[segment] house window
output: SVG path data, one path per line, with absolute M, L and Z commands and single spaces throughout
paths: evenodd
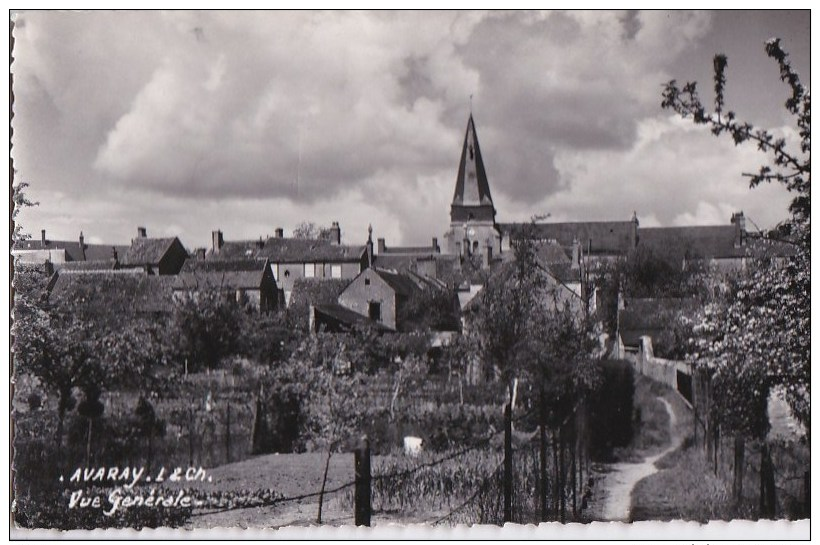
M 278 269 L 278 265 L 273 263 L 270 266 L 271 270 L 274 280 L 278 282 L 279 280 Z
M 290 271 L 289 270 L 285 270 L 284 276 L 285 278 L 289 278 L 290 274 Z
M 335 278 L 339 279 L 342 278 L 342 267 L 339 263 L 338 265 L 331 265 L 331 278 Z
M 315 264 L 313 263 L 306 263 L 304 266 L 304 274 L 305 278 L 314 278 L 315 276 Z
M 368 317 L 372 320 L 381 322 L 381 302 L 370 301 L 368 305 Z
M 364 282 L 366 286 L 368 286 L 372 283 L 371 282 L 370 278 L 365 278 Z

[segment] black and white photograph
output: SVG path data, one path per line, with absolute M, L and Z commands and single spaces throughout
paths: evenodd
M 776 523 L 781 538 L 807 538 L 810 528 L 810 10 L 381 11 L 107 10 L 10 10 L 10 533 L 21 540 L 54 531 L 170 529 L 204 537 L 221 529 L 299 530 L 304 538 L 352 527 L 352 532 L 422 528 L 435 532 L 493 527 L 498 538 L 527 524 L 530 538 L 610 538 L 654 522 L 685 522 L 693 532 L 719 528 L 724 539 L 756 538 L 755 528 Z

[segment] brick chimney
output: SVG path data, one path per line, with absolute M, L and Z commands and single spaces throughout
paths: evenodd
M 147 238 L 147 229 L 144 227 L 137 227 L 137 237 L 140 238 Z
M 440 248 L 438 244 L 438 240 L 437 237 L 432 237 L 432 245 L 433 253 L 440 253 Z
M 378 254 L 382 254 L 385 253 L 385 239 L 383 238 L 378 238 L 377 241 L 377 248 Z
M 196 248 L 195 253 L 196 259 L 200 261 L 204 261 L 205 259 L 206 249 L 204 248 Z
M 737 248 L 745 245 L 746 239 L 745 217 L 743 212 L 741 211 L 737 213 L 734 213 L 731 218 L 731 222 L 735 227 L 734 246 Z
M 214 255 L 219 254 L 220 250 L 224 243 L 222 230 L 217 230 L 212 232 L 212 252 Z
M 82 230 L 79 235 L 79 246 L 81 259 L 84 261 L 86 260 L 86 256 L 85 251 L 86 247 L 84 243 L 84 236 Z
M 45 246 L 47 242 L 46 235 L 46 231 L 45 229 L 41 229 L 41 242 L 43 246 Z
M 112 246 L 112 257 L 115 264 L 115 266 L 119 263 L 118 256 L 118 252 L 116 248 Z
M 279 227 L 278 226 L 275 230 L 275 238 L 280 238 L 278 239 L 284 238 L 284 233 L 283 228 Z
M 331 244 L 336 245 L 340 245 L 341 241 L 341 233 L 340 226 L 338 221 L 333 221 L 331 226 L 329 235 L 330 237 Z
M 630 229 L 630 240 L 631 248 L 633 249 L 637 247 L 638 237 L 637 231 L 638 232 L 639 223 L 636 212 L 637 211 L 633 211 L 633 215 L 631 219 L 632 225 Z

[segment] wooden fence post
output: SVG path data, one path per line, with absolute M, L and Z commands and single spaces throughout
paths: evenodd
M 504 481 L 503 485 L 504 497 L 504 518 L 503 522 L 512 522 L 512 487 L 513 483 L 512 456 L 512 431 L 511 404 L 509 403 L 505 405 L 504 414 L 505 435 L 504 440 Z
M 734 453 L 733 484 L 733 497 L 736 507 L 740 506 L 742 500 L 744 467 L 745 463 L 745 445 L 743 436 L 738 434 L 734 438 Z
M 810 510 L 810 469 L 804 472 L 804 510 L 804 514 L 808 519 L 811 513 Z
M 565 458 L 565 447 L 566 445 L 564 428 L 566 424 L 560 424 L 559 429 L 559 478 L 558 482 L 560 507 L 560 520 L 562 524 L 566 523 L 566 481 Z
M 226 410 L 226 457 L 227 463 L 231 463 L 231 404 L 228 400 Z
M 540 396 L 541 394 L 540 429 L 540 464 L 539 471 L 540 493 L 540 512 L 541 516 L 540 520 L 545 523 L 548 519 L 548 498 L 547 494 L 548 488 L 547 463 L 547 444 L 546 423 L 547 415 L 544 386 L 542 381 Z
M 355 526 L 370 526 L 371 522 L 371 468 L 369 440 L 365 434 L 360 444 L 355 451 Z

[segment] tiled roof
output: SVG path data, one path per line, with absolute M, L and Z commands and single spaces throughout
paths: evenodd
M 435 250 L 430 246 L 424 246 L 420 247 L 414 246 L 402 246 L 396 247 L 390 246 L 392 247 L 386 247 L 377 255 L 390 254 L 408 254 L 416 256 L 427 255 L 435 254 Z
M 673 253 L 688 257 L 716 258 L 739 257 L 746 255 L 746 249 L 742 246 L 735 248 L 736 229 L 734 225 L 717 225 L 713 226 L 661 227 L 642 228 L 638 230 L 638 245 L 652 250 L 661 254 Z
M 366 251 L 366 246 L 335 245 L 329 241 L 321 240 L 271 237 L 260 241 L 225 241 L 217 254 L 209 250 L 208 259 L 220 260 L 244 258 L 268 258 L 271 263 L 336 262 L 359 262 Z
M 223 272 L 228 271 L 232 272 L 241 271 L 256 271 L 263 272 L 268 262 L 264 259 L 246 259 L 224 260 L 205 260 L 190 258 L 184 262 L 180 273 L 204 273 Z
M 689 298 L 634 298 L 624 300 L 625 307 L 618 312 L 618 321 L 619 333 L 625 346 L 637 346 L 641 336 L 648 335 L 657 341 L 660 335 L 671 328 L 671 323 L 682 312 L 693 310 L 698 304 L 697 300 Z
M 571 260 L 566 251 L 555 241 L 544 241 L 535 244 L 535 248 L 536 258 L 543 264 L 571 263 Z
M 182 272 L 174 276 L 175 280 L 173 286 L 175 290 L 187 290 L 212 288 L 223 289 L 260 289 L 263 281 L 264 273 L 262 269 L 253 271 L 242 270 L 238 271 L 206 271 Z
M 504 223 L 498 224 L 499 231 L 514 238 L 524 233 L 537 240 L 554 241 L 566 248 L 571 248 L 575 240 L 580 243 L 585 253 L 590 252 L 594 255 L 624 254 L 632 248 L 631 236 L 632 230 L 635 226 L 633 221 L 615 221 L 613 222 L 575 222 L 553 223 Z
M 79 241 L 68 241 L 46 240 L 45 244 L 39 239 L 28 239 L 30 240 L 16 241 L 13 247 L 14 250 L 64 250 L 65 252 L 67 261 L 96 261 L 108 259 L 113 257 L 113 251 L 116 250 L 120 259 L 130 247 L 121 245 L 93 244 L 84 243 L 85 255 L 85 259 L 83 259 L 83 254 L 80 247 Z
M 141 237 L 133 239 L 131 245 L 121 259 L 122 263 L 126 265 L 143 265 L 158 264 L 167 251 L 168 251 L 177 239 L 176 237 L 164 238 L 145 238 Z
M 380 331 L 394 331 L 383 324 L 370 319 L 341 305 L 335 304 L 318 305 L 314 307 L 319 319 L 323 314 L 326 321 L 328 318 L 341 326 L 348 328 L 357 325 L 362 325 L 366 324 Z
M 61 271 L 65 272 L 98 271 L 113 270 L 117 268 L 117 262 L 112 259 L 105 260 L 81 261 L 74 261 L 66 262 L 60 267 Z
M 404 296 L 411 296 L 416 292 L 421 290 L 422 288 L 417 282 L 408 275 L 399 273 L 395 271 L 385 269 L 375 268 L 374 271 L 397 293 Z
M 129 271 L 92 271 L 87 272 L 59 272 L 50 294 L 50 300 L 73 304 L 92 298 L 101 302 L 101 309 L 115 313 L 129 311 L 133 309 L 139 312 L 170 312 L 173 308 L 172 286 L 174 278 L 170 276 L 158 276 Z

